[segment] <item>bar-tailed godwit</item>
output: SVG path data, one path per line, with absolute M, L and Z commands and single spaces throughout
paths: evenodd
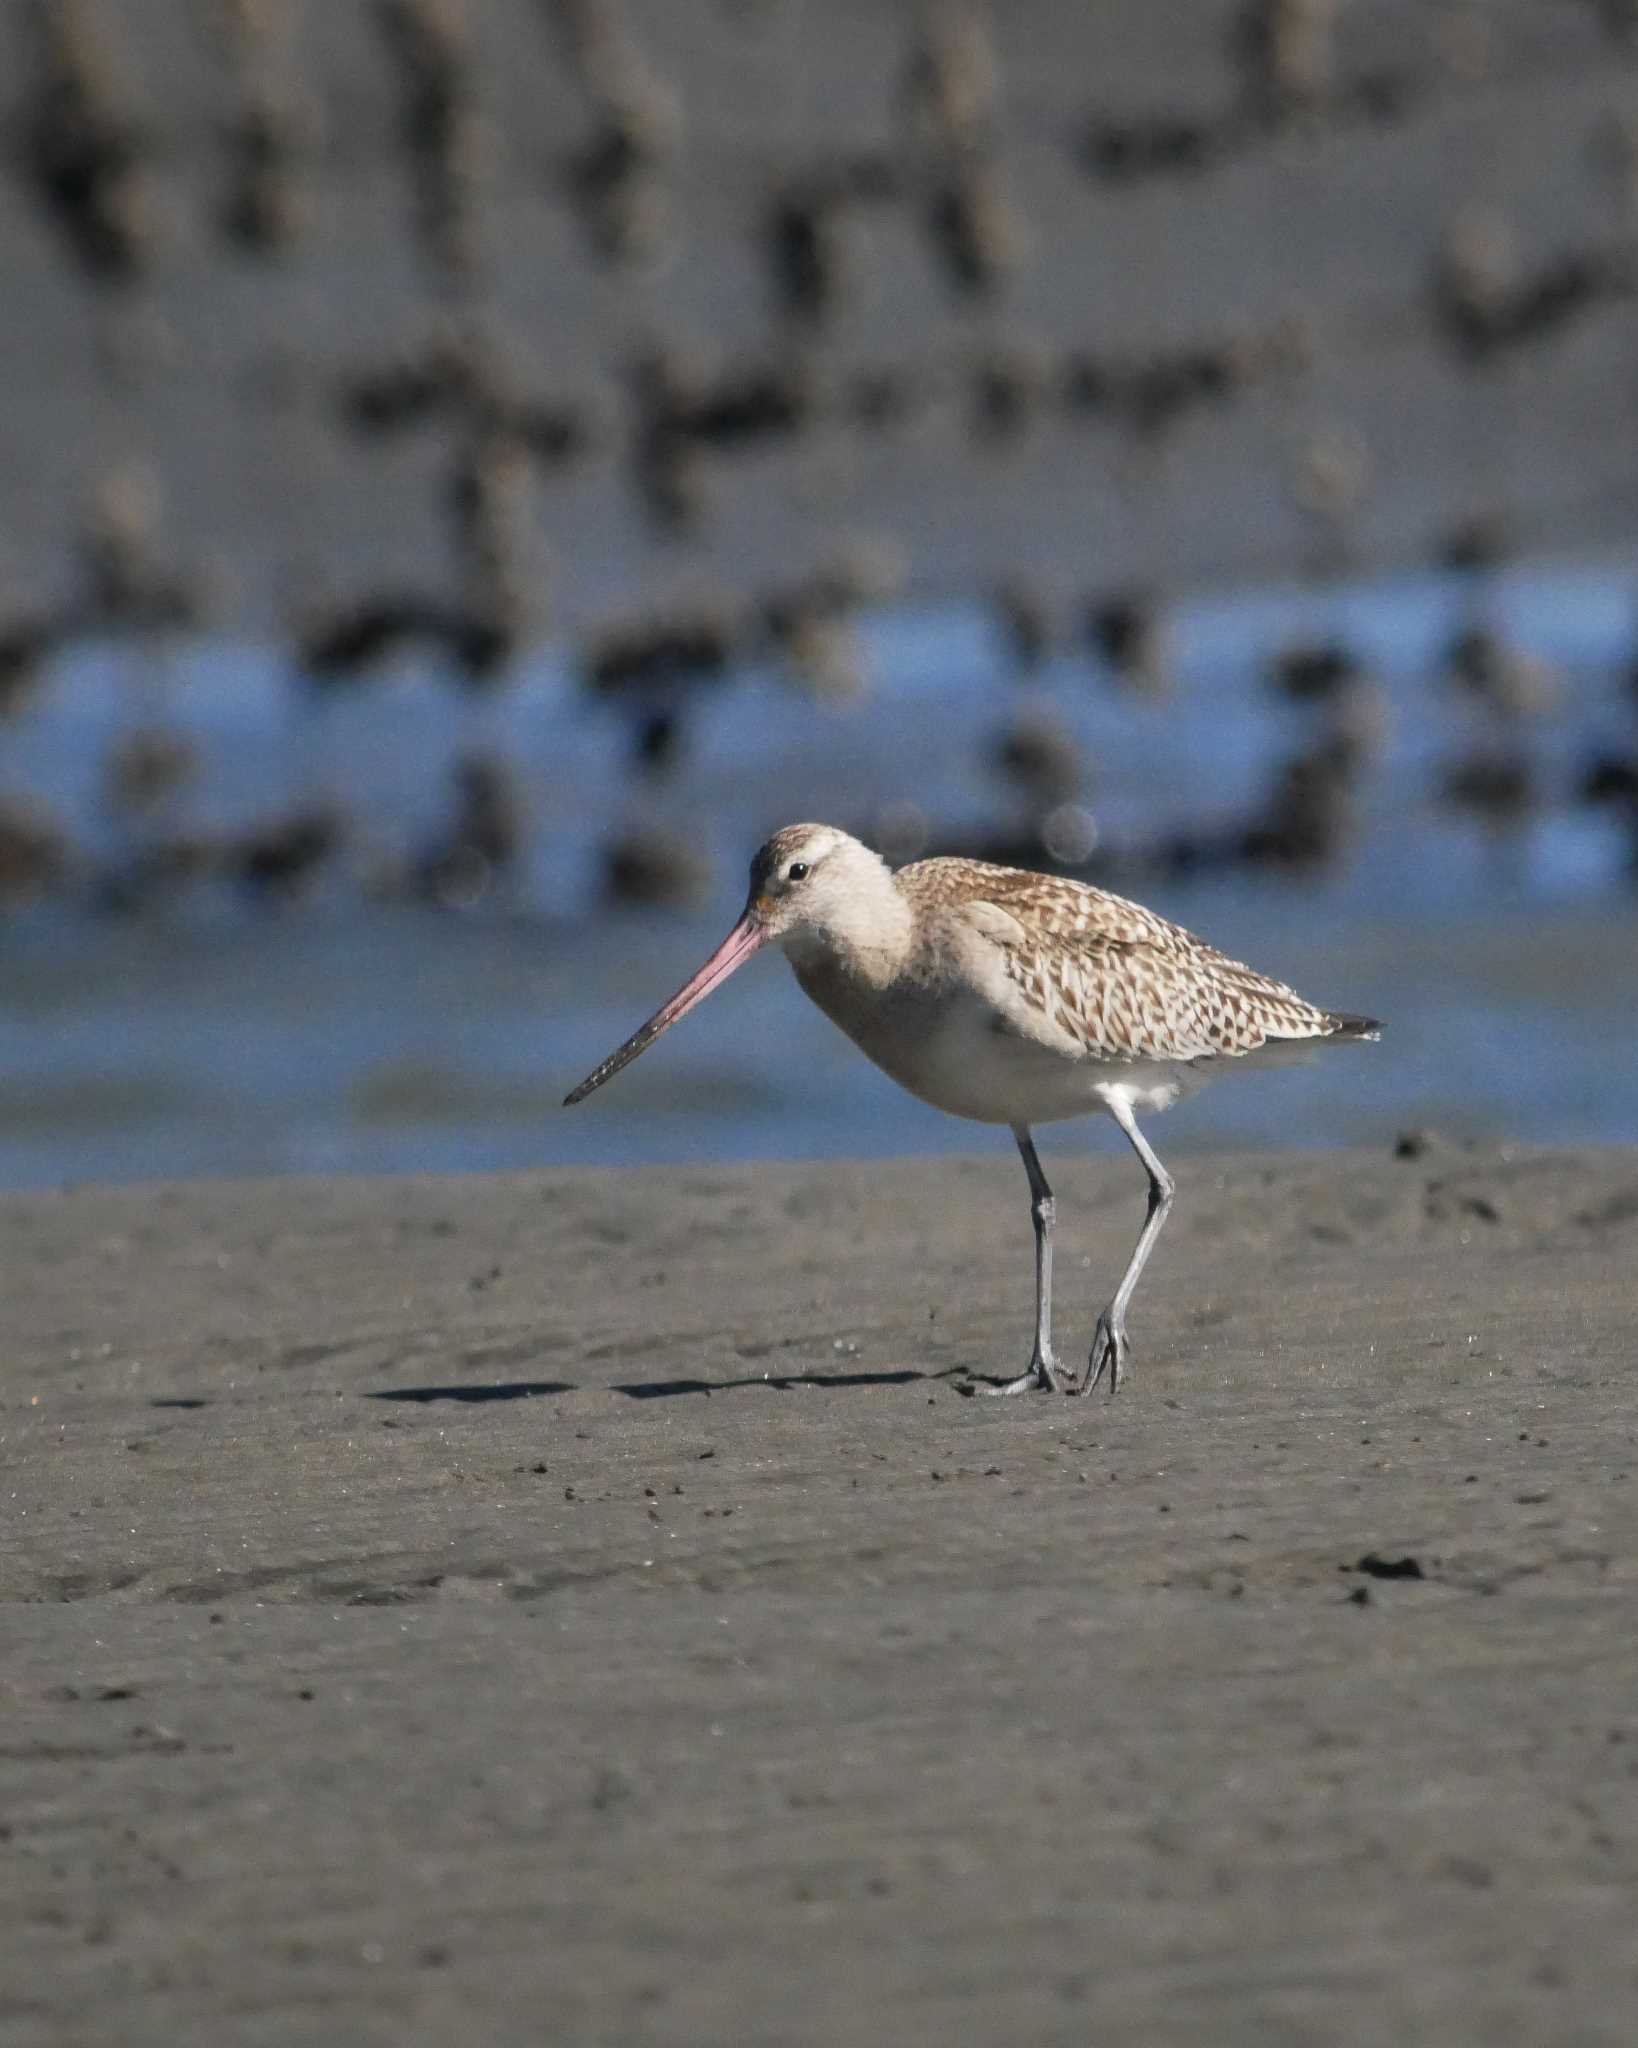
M 1107 1371 L 1113 1393 L 1127 1364 L 1127 1307 L 1171 1206 L 1175 1185 L 1137 1126 L 1137 1111 L 1162 1110 L 1229 1068 L 1291 1060 L 1320 1042 L 1378 1038 L 1375 1020 L 1325 1011 L 1140 905 L 1075 881 L 963 859 L 929 859 L 894 872 L 864 844 L 830 825 L 800 824 L 776 833 L 754 857 L 746 908 L 729 936 L 686 985 L 565 1099 L 572 1105 L 602 1086 L 765 944 L 782 945 L 803 990 L 886 1073 L 916 1096 L 954 1115 L 1011 1127 L 1029 1180 L 1036 1247 L 1036 1328 L 1028 1370 L 994 1391 L 1089 1391 Z M 1054 1200 L 1033 1145 L 1032 1125 L 1102 1111 L 1114 1118 L 1148 1172 L 1147 1215 L 1129 1262 L 1097 1325 L 1086 1375 L 1080 1378 L 1059 1365 L 1050 1342 Z

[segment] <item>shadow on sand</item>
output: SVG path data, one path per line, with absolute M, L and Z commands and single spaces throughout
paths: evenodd
M 757 1374 L 716 1381 L 696 1377 L 620 1383 L 609 1390 L 637 1402 L 693 1395 L 709 1395 L 752 1388 L 766 1388 L 782 1391 L 800 1386 L 835 1391 L 951 1380 L 965 1376 L 965 1368 L 953 1367 L 932 1373 L 909 1369 L 876 1372 Z M 577 1383 L 558 1381 L 517 1381 L 488 1383 L 430 1385 L 370 1390 L 365 1397 L 373 1400 L 425 1404 L 441 1401 L 475 1404 L 532 1399 L 578 1391 Z
M 559 1381 L 515 1381 L 511 1382 L 435 1385 L 370 1390 L 365 1397 L 376 1400 L 426 1404 L 439 1401 L 448 1401 L 472 1404 L 532 1399 L 575 1391 L 575 1383 Z

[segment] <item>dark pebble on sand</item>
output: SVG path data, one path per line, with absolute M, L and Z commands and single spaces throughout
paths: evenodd
M 1373 1551 L 1361 1557 L 1353 1569 L 1377 1579 L 1423 1580 L 1426 1576 L 1419 1560 L 1411 1555 L 1391 1558 Z

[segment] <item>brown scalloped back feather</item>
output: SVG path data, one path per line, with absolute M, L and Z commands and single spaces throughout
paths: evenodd
M 1273 1042 L 1376 1038 L 1376 1020 L 1333 1013 L 1308 1002 L 1289 987 L 1222 953 L 1182 927 L 1120 896 L 1069 879 L 963 859 L 941 858 L 901 869 L 895 880 L 918 913 L 957 912 L 996 946 L 1008 975 L 1041 1018 L 1067 1032 L 1092 1057 L 1109 1060 L 1189 1060 L 1244 1056 Z

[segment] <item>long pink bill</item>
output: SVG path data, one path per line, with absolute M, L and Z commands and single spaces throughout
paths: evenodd
M 577 1104 L 634 1060 L 674 1023 L 705 998 L 768 939 L 767 929 L 748 911 L 696 974 L 655 1014 L 602 1063 L 564 1099 L 564 1107 Z

